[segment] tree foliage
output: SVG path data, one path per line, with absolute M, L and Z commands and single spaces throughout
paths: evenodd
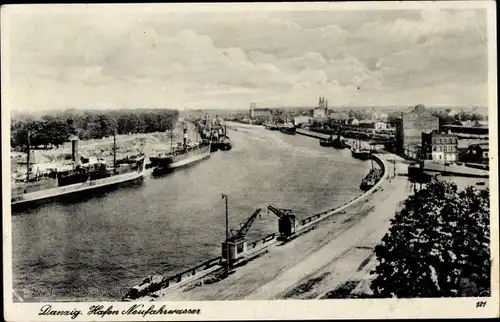
M 403 209 L 391 220 L 391 228 L 375 251 L 379 263 L 372 273 L 377 275 L 370 286 L 376 297 L 393 297 L 404 298 L 427 297 L 463 297 L 490 296 L 490 233 L 489 210 L 489 190 L 478 190 L 472 187 L 459 192 L 455 184 L 434 180 L 428 186 L 406 200 Z
M 26 147 L 28 142 L 28 132 L 30 132 L 30 142 L 31 146 L 44 146 L 53 145 L 58 146 L 68 140 L 69 136 L 76 134 L 82 140 L 97 139 L 112 135 L 115 130 L 117 134 L 163 132 L 172 128 L 178 120 L 178 111 L 164 109 L 162 110 L 151 110 L 89 111 L 81 112 L 74 110 L 70 110 L 52 115 L 48 115 L 37 118 L 22 116 L 11 121 L 11 146 L 17 148 Z

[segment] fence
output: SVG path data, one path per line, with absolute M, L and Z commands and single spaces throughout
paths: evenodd
M 349 204 L 353 202 L 357 199 L 363 197 L 361 196 L 366 195 L 369 193 L 376 191 L 378 188 L 373 187 L 373 188 L 369 190 L 360 196 L 356 197 L 340 206 L 333 209 L 330 209 L 325 211 L 308 217 L 300 221 L 300 226 L 303 226 L 309 223 L 314 220 L 318 219 L 328 214 L 333 214 L 333 213 L 342 209 Z M 382 173 L 382 177 L 378 180 L 381 181 L 386 172 L 385 166 L 383 162 L 377 157 L 373 157 L 376 163 L 380 166 Z
M 258 246 L 256 245 L 262 244 L 262 245 L 267 243 L 272 240 L 275 239 L 276 235 L 276 233 L 273 233 L 266 236 L 265 237 L 253 242 L 248 245 L 248 249 L 252 249 L 256 247 Z
M 164 278 L 161 284 L 159 284 L 153 288 L 148 289 L 149 293 L 158 291 L 163 288 L 168 288 L 170 285 L 179 283 L 186 279 L 194 276 L 199 273 L 221 264 L 222 258 L 220 256 L 206 261 L 196 266 L 183 271 L 173 276 Z M 341 210 L 349 204 L 367 194 L 378 190 L 378 187 L 374 187 L 362 195 L 355 198 L 339 207 L 315 214 L 300 221 L 300 225 L 303 226 L 312 221 L 327 215 L 330 215 Z M 272 233 L 258 240 L 248 243 L 248 249 L 253 249 L 260 245 L 265 245 L 276 238 L 276 233 Z M 384 175 L 386 173 L 384 164 L 378 157 L 374 157 L 375 161 L 379 164 Z
M 192 277 L 217 265 L 221 264 L 222 257 L 218 257 L 210 259 L 198 265 L 185 270 L 172 276 L 164 278 L 161 283 L 152 287 L 147 290 L 148 293 L 155 292 L 161 289 L 166 288 L 174 284 L 177 284 L 188 278 Z M 259 245 L 264 245 L 275 239 L 277 233 L 272 233 L 256 241 L 250 243 L 249 249 L 253 249 Z
M 220 264 L 222 257 L 217 257 L 206 261 L 194 267 L 188 269 L 182 272 L 170 277 L 164 278 L 162 285 L 158 288 L 165 288 L 169 287 L 172 283 L 179 283 L 183 280 L 187 278 L 191 277 L 201 272 L 211 268 L 216 265 Z

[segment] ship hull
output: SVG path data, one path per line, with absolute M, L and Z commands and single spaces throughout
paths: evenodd
M 368 160 L 370 157 L 370 153 L 366 151 L 357 151 L 351 150 L 352 156 L 355 158 L 362 160 Z
M 27 208 L 31 208 L 39 205 L 58 200 L 65 200 L 74 201 L 86 196 L 92 196 L 100 192 L 116 188 L 122 185 L 141 183 L 144 177 L 145 169 L 145 163 L 142 159 L 139 170 L 100 179 L 53 188 L 29 193 L 17 197 L 11 198 L 11 208 L 13 212 Z
M 334 144 L 330 141 L 326 140 L 320 140 L 319 143 L 320 146 L 327 147 L 332 147 L 333 145 Z
M 346 148 L 346 144 L 344 142 L 339 139 L 335 139 L 332 144 L 333 148 L 338 149 L 342 149 Z
M 150 156 L 152 157 L 149 157 L 150 163 L 152 166 L 156 166 L 158 163 L 158 157 L 154 156 Z
M 296 130 L 294 126 L 293 128 L 289 128 L 281 129 L 280 131 L 285 134 L 291 135 L 295 135 L 296 134 Z
M 209 158 L 211 150 L 211 146 L 205 146 L 198 149 L 179 155 L 166 157 L 164 158 L 159 158 L 157 167 L 154 168 L 153 173 L 154 175 L 158 175 L 170 172 L 174 169 L 190 165 L 190 164 Z

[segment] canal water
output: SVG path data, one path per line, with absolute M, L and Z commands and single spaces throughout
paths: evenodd
M 370 162 L 353 159 L 349 150 L 338 150 L 319 146 L 318 140 L 298 135 L 293 136 L 269 131 L 257 126 L 240 125 L 228 127 L 228 134 L 233 142 L 233 150 L 216 152 L 208 159 L 160 178 L 154 178 L 148 172 L 142 185 L 115 190 L 92 199 L 70 204 L 49 204 L 29 212 L 12 215 L 13 289 L 27 301 L 70 301 L 119 300 L 126 290 L 150 274 L 174 274 L 220 254 L 220 243 L 225 237 L 225 208 L 221 193 L 228 194 L 230 227 L 237 230 L 256 208 L 265 208 L 269 205 L 292 209 L 300 219 L 315 213 L 339 206 L 361 194 L 359 183 L 370 167 Z M 277 230 L 277 217 L 263 210 L 246 237 L 251 241 Z

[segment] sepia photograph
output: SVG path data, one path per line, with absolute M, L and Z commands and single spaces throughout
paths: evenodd
M 1 7 L 2 88 L 2 171 L 5 319 L 9 321 L 166 320 L 428 317 L 494 317 L 499 315 L 496 15 L 493 1 L 460 2 L 147 4 L 143 5 L 10 5 Z

